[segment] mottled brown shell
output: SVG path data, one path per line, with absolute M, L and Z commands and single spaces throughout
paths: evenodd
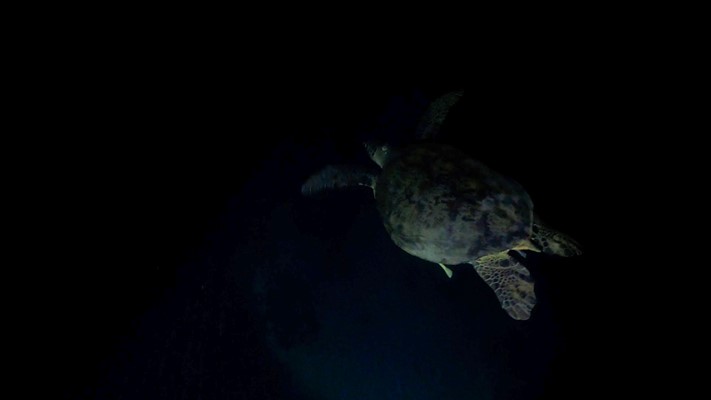
M 485 255 L 510 249 L 530 236 L 532 223 L 532 203 L 529 196 L 519 184 L 499 174 L 453 147 L 439 144 L 421 143 L 406 148 L 394 155 L 386 163 L 375 187 L 376 202 L 386 229 L 396 244 L 408 253 L 429 261 L 447 264 L 470 262 Z

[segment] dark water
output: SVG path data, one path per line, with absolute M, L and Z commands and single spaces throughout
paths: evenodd
M 444 139 L 523 184 L 529 191 L 543 220 L 581 242 L 586 254 L 573 260 L 531 255 L 528 264 L 536 281 L 538 303 L 529 321 L 513 321 L 500 308 L 493 293 L 469 266 L 454 266 L 454 279 L 448 280 L 439 267 L 406 254 L 391 242 L 380 222 L 369 190 L 350 190 L 307 200 L 298 190 L 305 177 L 328 163 L 369 163 L 359 142 L 375 136 L 403 142 L 429 100 L 462 85 L 459 81 L 433 85 L 421 84 L 314 86 L 270 87 L 227 103 L 209 99 L 190 113 L 188 106 L 162 107 L 147 120 L 165 135 L 132 137 L 117 145 L 127 157 L 110 157 L 120 164 L 101 178 L 105 184 L 88 207 L 97 218 L 81 237 L 93 251 L 69 271 L 48 325 L 55 327 L 47 370 L 56 372 L 51 383 L 70 399 L 416 399 L 549 399 L 604 395 L 624 380 L 631 359 L 622 350 L 631 339 L 619 326 L 623 315 L 614 299 L 620 290 L 615 279 L 597 272 L 613 265 L 599 231 L 608 227 L 609 192 L 601 193 L 605 168 L 589 168 L 611 153 L 601 153 L 600 110 L 572 102 L 564 84 L 553 85 L 552 95 L 537 99 L 521 86 L 469 88 L 443 129 Z

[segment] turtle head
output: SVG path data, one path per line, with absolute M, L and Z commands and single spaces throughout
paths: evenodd
M 391 149 L 389 145 L 385 143 L 377 141 L 368 141 L 363 143 L 371 159 L 382 168 L 391 153 Z

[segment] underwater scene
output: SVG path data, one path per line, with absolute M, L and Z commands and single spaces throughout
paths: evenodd
M 435 84 L 407 83 L 310 87 L 306 84 L 260 93 L 246 110 L 237 102 L 222 104 L 212 100 L 184 124 L 195 134 L 150 141 L 119 188 L 109 194 L 118 212 L 108 221 L 117 231 L 107 240 L 106 269 L 100 273 L 87 266 L 83 274 L 99 282 L 88 289 L 78 281 L 70 288 L 78 295 L 61 303 L 61 308 L 78 310 L 68 323 L 79 328 L 62 335 L 55 360 L 75 358 L 77 364 L 66 369 L 71 378 L 56 378 L 68 399 L 461 400 L 607 398 L 608 388 L 623 381 L 628 360 L 617 351 L 628 338 L 615 330 L 618 314 L 611 298 L 618 289 L 606 268 L 614 268 L 599 230 L 609 224 L 596 206 L 611 202 L 600 189 L 599 171 L 589 166 L 602 156 L 591 142 L 599 128 L 587 106 L 566 100 L 564 86 L 542 99 L 533 94 L 542 87 L 464 85 L 455 81 Z M 166 114 L 177 119 L 186 109 L 180 108 Z M 73 355 L 60 343 L 82 350 Z

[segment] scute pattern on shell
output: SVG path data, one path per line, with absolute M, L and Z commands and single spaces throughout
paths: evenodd
M 529 236 L 532 222 L 532 203 L 527 193 L 519 184 L 497 173 L 451 146 L 429 143 L 419 143 L 402 150 L 388 161 L 376 183 L 375 192 L 377 206 L 387 230 L 396 244 L 408 253 L 427 260 L 447 264 L 457 264 L 471 261 L 485 255 L 509 249 Z

